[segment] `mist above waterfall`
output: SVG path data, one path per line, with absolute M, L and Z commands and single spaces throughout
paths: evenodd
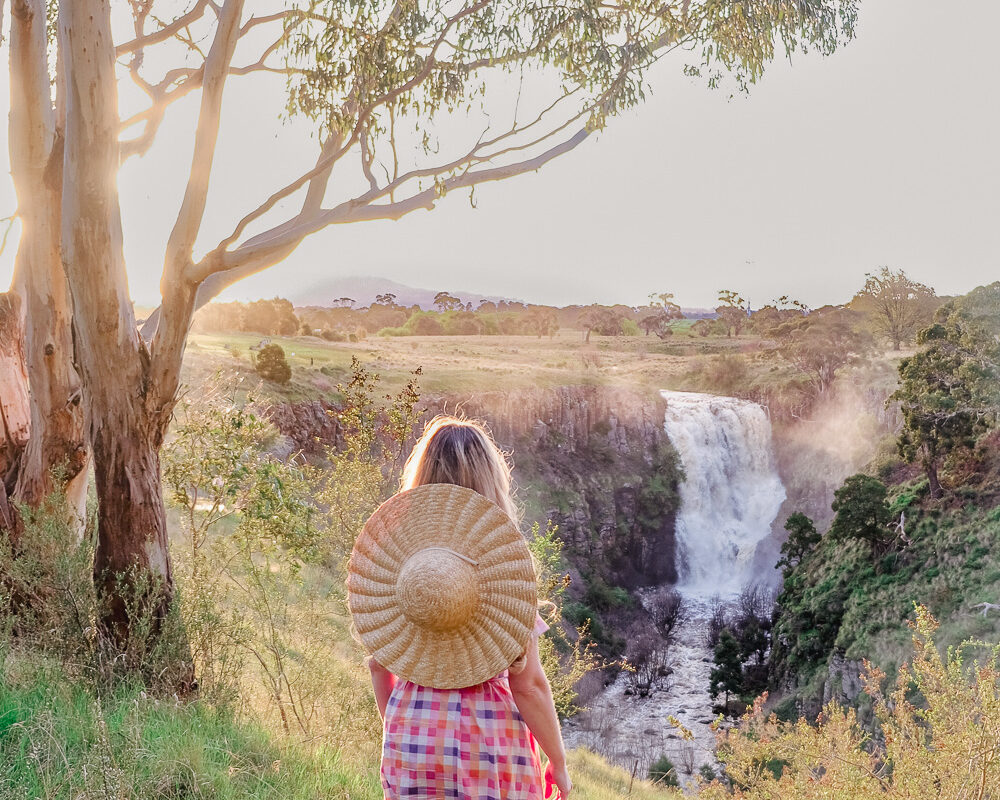
M 690 595 L 733 595 L 755 578 L 751 571 L 756 546 L 771 534 L 771 527 L 787 494 L 776 469 L 771 438 L 771 426 L 765 409 L 758 404 L 734 398 L 687 392 L 662 391 L 666 403 L 665 430 L 680 457 L 686 477 L 680 486 L 680 508 L 676 524 L 679 584 Z

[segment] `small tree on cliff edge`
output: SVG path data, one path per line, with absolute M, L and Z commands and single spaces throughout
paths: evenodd
M 863 474 L 857 474 L 847 478 L 841 487 L 836 490 L 832 510 L 836 513 L 828 535 L 834 539 L 843 541 L 852 539 L 866 542 L 874 554 L 880 554 L 891 544 L 893 537 L 888 527 L 892 517 L 887 500 L 887 487 L 877 479 Z
M 919 461 L 928 479 L 931 498 L 939 498 L 943 492 L 939 471 L 948 454 L 973 446 L 978 435 L 987 429 L 1000 413 L 1000 347 L 997 335 L 985 321 L 952 303 L 938 311 L 938 321 L 918 334 L 917 340 L 922 349 L 912 356 L 901 360 L 899 367 L 900 385 L 889 401 L 899 402 L 903 418 L 903 428 L 897 443 L 900 454 L 909 462 Z
M 95 577 L 108 601 L 105 628 L 128 637 L 127 575 L 152 575 L 163 589 L 147 598 L 156 613 L 165 614 L 173 589 L 158 455 L 177 397 L 183 351 L 193 311 L 232 283 L 281 262 L 308 236 L 334 224 L 396 218 L 437 205 L 448 193 L 531 172 L 573 149 L 644 97 L 646 69 L 672 51 L 696 54 L 688 73 L 704 75 L 712 86 L 729 70 L 741 88 L 756 80 L 777 51 L 807 47 L 829 53 L 853 35 L 858 0 L 746 0 L 735 14 L 729 4 L 680 0 L 654 6 L 633 0 L 611 5 L 574 1 L 554 6 L 519 0 L 346 4 L 332 0 L 260 3 L 250 13 L 243 0 L 197 0 L 175 6 L 166 0 L 60 0 L 15 0 L 10 7 L 10 151 L 22 228 L 12 290 L 24 300 L 9 306 L 25 313 L 24 348 L 3 347 L 0 385 L 6 419 L 27 420 L 4 434 L 3 498 L 32 499 L 44 491 L 51 466 L 65 462 L 79 485 L 92 452 L 98 502 Z M 274 110 L 312 120 L 319 149 L 313 166 L 268 189 L 234 217 L 231 232 L 214 242 L 203 229 L 226 85 L 266 72 L 287 77 L 287 103 Z M 199 91 L 201 101 L 188 179 L 163 257 L 162 304 L 138 332 L 127 285 L 117 175 L 121 162 L 150 151 L 162 120 L 178 100 Z M 538 84 L 552 89 L 535 107 L 489 107 L 490 87 L 510 74 L 536 75 L 534 68 L 548 76 Z M 439 143 L 436 122 L 451 113 L 483 121 L 484 128 Z M 149 104 L 123 120 L 119 112 L 119 80 L 126 78 L 141 89 Z M 329 183 L 333 171 L 355 171 L 363 189 L 350 179 Z
M 781 556 L 776 566 L 782 569 L 785 577 L 807 557 L 811 554 L 821 540 L 821 536 L 817 530 L 813 521 L 806 515 L 800 512 L 794 512 L 789 517 L 784 526 L 789 536 L 780 549 Z

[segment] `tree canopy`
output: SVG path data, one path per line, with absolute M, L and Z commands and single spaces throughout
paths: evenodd
M 918 334 L 917 340 L 921 348 L 915 355 L 901 360 L 899 367 L 900 385 L 889 400 L 899 402 L 904 424 L 898 442 L 899 452 L 908 461 L 919 461 L 927 475 L 932 497 L 939 497 L 942 492 L 939 469 L 943 459 L 951 452 L 973 446 L 977 437 L 1000 412 L 1000 345 L 997 334 L 991 329 L 992 317 L 976 314 L 978 296 L 972 299 L 968 308 L 954 302 L 944 305 L 937 314 L 935 323 Z
M 876 272 L 867 274 L 864 287 L 852 301 L 851 307 L 872 317 L 875 330 L 890 340 L 894 350 L 900 350 L 903 341 L 911 341 L 917 330 L 927 324 L 931 319 L 935 308 L 939 302 L 933 289 L 908 277 L 903 270 L 892 270 L 884 265 Z

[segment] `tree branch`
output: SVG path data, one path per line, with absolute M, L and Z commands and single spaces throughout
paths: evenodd
M 167 108 L 175 102 L 203 86 L 206 66 L 174 68 L 168 71 L 156 84 L 152 84 L 142 78 L 139 71 L 142 61 L 140 49 L 129 62 L 130 76 L 150 98 L 149 107 L 132 115 L 122 123 L 122 131 L 144 123 L 141 135 L 121 141 L 122 162 L 133 156 L 143 156 L 152 145 Z M 290 30 L 308 19 L 315 19 L 317 15 L 299 10 L 290 10 L 262 17 L 251 17 L 239 30 L 237 40 L 242 38 L 259 25 L 290 19 L 295 21 L 266 47 L 256 61 L 239 66 L 228 65 L 227 76 L 244 76 L 258 72 L 265 72 L 287 75 L 297 72 L 294 68 L 267 65 L 267 59 L 274 54 L 286 39 Z M 177 30 L 174 35 L 181 36 Z
M 220 12 L 215 35 L 204 64 L 204 87 L 189 178 L 179 212 L 167 244 L 161 288 L 165 310 L 153 337 L 150 358 L 150 385 L 147 401 L 151 413 L 163 416 L 172 408 L 178 385 L 182 353 L 192 313 L 196 287 L 185 278 L 206 206 L 209 183 L 217 142 L 225 84 L 239 35 L 244 0 L 226 0 Z
M 169 281 L 182 277 L 185 266 L 190 261 L 195 240 L 199 231 L 206 204 L 210 175 L 217 143 L 225 83 L 238 38 L 244 0 L 225 0 L 214 39 L 203 68 L 204 86 L 189 177 L 182 204 L 167 244 L 164 280 Z
M 192 9 L 176 19 L 172 22 L 149 34 L 139 35 L 134 39 L 117 46 L 115 53 L 117 57 L 141 51 L 144 47 L 154 45 L 172 38 L 201 18 L 210 4 L 209 0 L 198 0 Z
M 588 137 L 590 132 L 587 128 L 581 128 L 572 136 L 535 157 L 521 162 L 487 169 L 471 170 L 436 182 L 434 186 L 419 192 L 401 201 L 375 205 L 372 200 L 388 191 L 385 187 L 377 193 L 372 192 L 315 214 L 306 216 L 301 215 L 271 230 L 254 237 L 233 251 L 221 253 L 214 251 L 192 269 L 193 280 L 204 280 L 216 273 L 240 272 L 240 278 L 258 272 L 287 257 L 304 238 L 330 225 L 373 220 L 396 220 L 419 209 L 431 209 L 437 201 L 448 192 L 492 181 L 501 180 L 537 170 L 553 159 L 574 149 Z

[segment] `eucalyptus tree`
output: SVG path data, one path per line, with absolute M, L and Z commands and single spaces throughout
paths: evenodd
M 25 347 L 4 355 L 3 395 L 31 408 L 18 410 L 19 423 L 5 463 L 5 489 L 30 500 L 32 482 L 43 485 L 51 467 L 65 462 L 79 476 L 90 452 L 99 505 L 95 578 L 110 601 L 107 622 L 120 637 L 129 635 L 122 575 L 152 575 L 161 589 L 147 599 L 156 613 L 166 612 L 172 584 L 158 456 L 177 396 L 185 341 L 194 311 L 229 284 L 284 261 L 305 238 L 333 225 L 397 219 L 484 183 L 532 172 L 576 148 L 645 96 L 650 68 L 672 54 L 681 68 L 715 86 L 728 73 L 740 90 L 754 82 L 777 53 L 809 49 L 829 54 L 853 35 L 858 0 L 575 0 L 554 4 L 523 0 L 128 0 L 11 0 L 11 164 L 22 228 L 12 292 L 24 301 L 6 304 L 23 327 Z M 315 129 L 317 150 L 312 165 L 275 186 L 260 185 L 223 236 L 205 244 L 204 218 L 209 198 L 226 86 L 264 73 L 279 74 L 287 80 L 284 102 L 273 114 L 307 119 Z M 158 130 L 181 99 L 199 96 L 198 125 L 191 133 L 187 181 L 162 258 L 161 307 L 138 329 L 127 286 L 117 175 L 122 162 L 157 149 Z M 138 87 L 146 104 L 132 114 L 119 113 L 123 86 Z
M 638 324 L 648 336 L 651 331 L 656 333 L 662 339 L 667 338 L 673 334 L 671 324 L 674 320 L 683 319 L 683 314 L 679 305 L 673 301 L 674 297 L 672 293 L 649 293 L 649 312 L 639 320 Z
M 930 323 L 936 308 L 940 303 L 933 289 L 908 277 L 903 270 L 892 270 L 884 266 L 876 272 L 867 274 L 864 286 L 851 302 L 851 306 L 869 315 L 877 332 L 885 336 L 892 344 L 894 350 L 899 351 L 904 341 L 911 341 L 918 330 Z

